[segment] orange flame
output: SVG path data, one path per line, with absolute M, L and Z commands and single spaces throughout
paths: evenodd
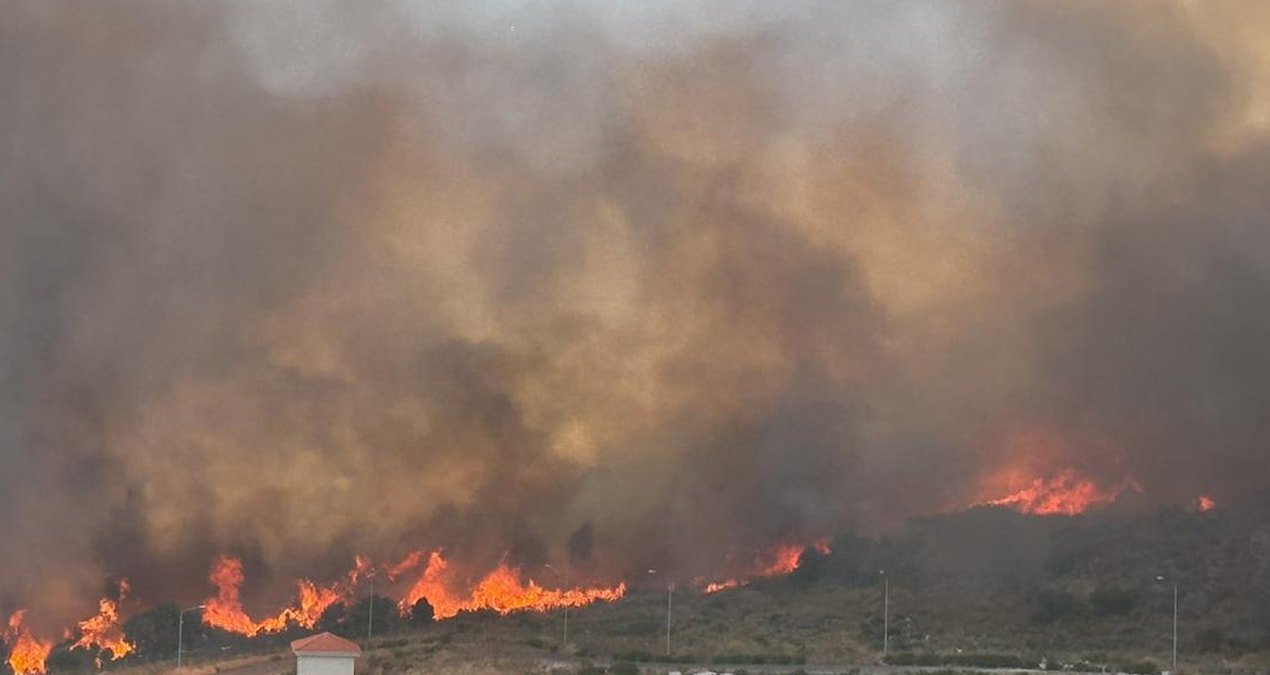
M 708 583 L 703 590 L 703 594 L 711 594 L 749 584 L 748 581 L 743 581 L 733 578 L 721 581 Z
M 1208 512 L 1215 508 L 1217 504 L 1214 499 L 1206 495 L 1200 495 L 1193 500 L 1192 509 L 1199 512 Z
M 217 597 L 206 600 L 202 616 L 206 625 L 246 635 L 255 635 L 261 630 L 257 623 L 250 619 L 242 609 L 239 589 L 245 578 L 240 560 L 227 556 L 221 556 L 213 563 L 209 576 L 209 581 L 218 588 Z
M 108 598 L 101 598 L 99 602 L 99 610 L 97 614 L 78 623 L 80 637 L 69 649 L 89 649 L 95 647 L 99 650 L 96 659 L 97 667 L 101 667 L 103 653 L 110 652 L 110 660 L 121 659 L 135 649 L 135 645 L 127 641 L 124 637 L 116 602 Z M 128 582 L 124 580 L 120 582 L 118 595 L 120 602 L 125 598 L 129 588 Z
M 755 576 L 761 577 L 782 576 L 793 572 L 800 566 L 803 553 L 805 547 L 796 545 L 781 545 L 774 549 L 768 556 L 773 559 L 769 564 L 758 571 Z
M 795 544 L 784 544 L 771 549 L 760 556 L 748 578 L 744 579 L 730 578 L 722 581 L 708 582 L 703 589 L 703 593 L 710 594 L 733 588 L 748 585 L 753 578 L 763 578 L 790 574 L 801 566 L 804 553 L 810 548 L 823 555 L 831 553 L 828 538 L 821 538 L 806 546 Z
M 601 587 L 554 590 L 541 587 L 532 579 L 522 583 L 520 570 L 501 564 L 482 579 L 464 595 L 453 590 L 457 584 L 447 562 L 440 551 L 433 551 L 421 576 L 399 604 L 402 611 L 407 612 L 419 599 L 426 599 L 433 608 L 436 619 L 452 618 L 462 611 L 491 610 L 503 615 L 521 611 L 544 612 L 560 608 L 584 606 L 598 601 L 613 602 L 624 596 L 626 588 L 624 581 L 611 588 Z
M 1110 489 L 1100 488 L 1095 482 L 1068 468 L 1046 478 L 1035 478 L 1024 488 L 1004 497 L 985 501 L 982 505 L 1006 507 L 1025 514 L 1044 515 L 1075 515 L 1083 513 L 1093 507 L 1104 506 L 1113 502 L 1127 489 L 1141 493 L 1141 486 L 1130 478 Z
M 42 641 L 33 637 L 24 623 L 26 609 L 20 609 L 11 615 L 3 634 L 10 651 L 8 663 L 16 675 L 29 675 L 46 672 L 46 662 L 53 646 L 52 640 Z
M 206 625 L 251 637 L 263 633 L 277 633 L 294 624 L 306 628 L 312 628 L 328 607 L 350 597 L 358 576 L 367 568 L 367 563 L 359 556 L 357 565 L 345 579 L 326 588 L 304 579 L 296 580 L 297 596 L 295 604 L 282 610 L 275 616 L 255 621 L 246 614 L 241 603 L 240 588 L 245 578 L 241 561 L 230 556 L 221 555 L 213 564 L 208 579 L 218 590 L 216 597 L 206 599 L 203 620 Z
M 407 572 L 418 567 L 422 559 L 423 551 L 413 551 L 404 559 L 398 564 L 391 566 L 386 569 L 386 575 L 390 581 L 394 581 Z
M 297 584 L 298 596 L 297 604 L 293 607 L 283 611 L 281 616 L 285 616 L 291 621 L 305 628 L 313 628 L 326 610 L 332 605 L 347 597 L 336 588 L 332 587 L 326 588 L 317 586 L 308 580 L 298 580 Z

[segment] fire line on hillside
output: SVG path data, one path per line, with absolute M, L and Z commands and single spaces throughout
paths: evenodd
M 208 580 L 217 592 L 205 600 L 202 621 L 208 626 L 248 637 L 282 632 L 293 626 L 312 630 L 329 607 L 353 603 L 362 581 L 381 575 L 393 584 L 416 572 L 418 577 L 397 600 L 398 611 L 407 616 L 418 601 L 428 601 L 437 620 L 451 619 L 461 613 L 486 610 L 502 615 L 525 611 L 542 612 L 621 600 L 628 590 L 624 580 L 610 586 L 548 588 L 505 561 L 475 581 L 464 579 L 440 550 L 416 550 L 395 564 L 377 565 L 358 555 L 351 570 L 332 582 L 322 584 L 306 579 L 296 579 L 293 603 L 262 619 L 253 619 L 243 608 L 241 588 L 246 578 L 242 562 L 236 557 L 221 554 L 210 566 Z M 1111 487 L 1103 487 L 1076 471 L 1071 469 L 1028 480 L 1023 487 L 1007 495 L 982 501 L 977 505 L 1007 508 L 1029 515 L 1072 516 L 1113 503 L 1125 492 L 1142 492 L 1143 487 L 1130 477 Z M 74 639 L 68 649 L 96 650 L 95 660 L 99 667 L 107 660 L 119 660 L 136 650 L 123 634 L 120 604 L 130 594 L 129 582 L 122 580 L 114 597 L 99 599 L 97 613 L 81 621 L 64 635 Z M 806 544 L 788 542 L 758 553 L 739 575 L 720 579 L 696 578 L 693 584 L 705 595 L 749 585 L 753 580 L 787 575 L 799 569 L 807 550 L 830 554 L 829 540 L 823 537 Z M 27 610 L 20 609 L 10 615 L 0 634 L 10 651 L 8 661 L 16 675 L 43 674 L 55 641 L 34 636 L 26 620 Z M 1204 513 L 1216 507 L 1213 497 L 1200 495 L 1187 508 Z
M 611 586 L 547 588 L 505 561 L 472 583 L 461 576 L 441 550 L 417 550 L 395 564 L 377 565 L 358 555 L 351 569 L 333 582 L 322 584 L 306 579 L 296 579 L 294 602 L 277 612 L 258 620 L 250 617 L 243 607 L 241 589 L 246 577 L 241 559 L 228 555 L 218 556 L 209 568 L 208 580 L 217 593 L 205 600 L 202 621 L 207 626 L 248 637 L 281 632 L 293 627 L 313 629 L 326 611 L 336 604 L 351 605 L 363 580 L 382 575 L 392 584 L 416 572 L 418 577 L 397 600 L 398 611 L 407 616 L 418 601 L 427 601 L 437 621 L 453 618 L 464 612 L 491 611 L 501 615 L 527 611 L 543 612 L 623 599 L 628 587 L 623 580 Z M 1028 481 L 1026 486 L 1003 497 L 985 500 L 977 505 L 1008 508 L 1027 515 L 1072 516 L 1111 504 L 1126 491 L 1141 492 L 1143 488 L 1130 477 L 1108 489 L 1071 469 Z M 129 582 L 122 580 L 114 597 L 99 599 L 98 612 L 65 632 L 66 639 L 75 638 L 68 649 L 96 650 L 95 660 L 99 668 L 105 661 L 122 659 L 137 648 L 124 637 L 119 604 L 130 594 Z M 827 555 L 831 552 L 828 537 L 805 543 L 780 544 L 757 554 L 739 575 L 719 579 L 695 578 L 694 584 L 702 594 L 712 594 L 749 585 L 753 580 L 787 575 L 800 568 L 807 550 Z M 9 649 L 8 663 L 16 675 L 36 675 L 47 671 L 46 663 L 55 641 L 34 636 L 26 621 L 27 610 L 20 609 L 10 615 L 0 634 Z M 1187 508 L 1204 513 L 1217 507 L 1214 498 L 1201 494 Z
M 983 501 L 977 505 L 1005 507 L 1025 514 L 1040 515 L 1079 515 L 1091 509 L 1112 504 L 1126 492 L 1142 493 L 1143 488 L 1136 480 L 1128 477 L 1112 487 L 1101 487 L 1091 479 L 1072 469 L 1066 469 L 1044 477 L 1033 478 L 1025 487 L 1003 497 Z
M 418 600 L 426 600 L 433 608 L 435 619 L 446 620 L 465 612 L 488 610 L 503 615 L 524 611 L 541 612 L 585 606 L 597 602 L 614 602 L 624 597 L 628 588 L 624 580 L 612 586 L 547 588 L 505 561 L 464 590 L 464 583 L 441 550 L 414 552 L 394 565 L 374 566 L 368 559 L 358 556 L 352 569 L 335 581 L 324 585 L 305 579 L 297 579 L 294 602 L 276 613 L 256 621 L 242 607 L 241 587 L 246 578 L 241 559 L 221 554 L 210 566 L 208 580 L 216 589 L 216 594 L 205 600 L 202 620 L 207 626 L 249 637 L 280 632 L 292 627 L 314 628 L 328 607 L 353 602 L 360 581 L 381 573 L 392 582 L 417 569 L 420 574 L 398 601 L 399 612 L 407 615 Z M 101 598 L 97 614 L 76 624 L 78 637 L 69 649 L 96 649 L 99 668 L 104 659 L 119 660 L 136 649 L 124 638 L 118 603 L 130 592 L 127 580 L 119 584 L 117 599 Z M 829 554 L 828 539 L 822 538 L 805 545 L 786 543 L 759 554 L 747 573 L 720 581 L 697 580 L 702 594 L 747 585 L 753 579 L 786 575 L 799 568 L 806 549 Z M 55 642 L 34 637 L 25 622 L 26 610 L 19 610 L 10 617 L 2 638 L 10 647 L 9 663 L 16 675 L 32 675 L 47 672 L 46 663 Z

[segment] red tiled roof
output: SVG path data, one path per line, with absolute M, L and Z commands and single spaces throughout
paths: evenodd
M 296 655 L 318 653 L 343 654 L 361 655 L 361 648 L 355 643 L 327 632 L 296 640 L 291 643 L 292 650 Z

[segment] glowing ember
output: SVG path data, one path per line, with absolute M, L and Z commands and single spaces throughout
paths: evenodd
M 1046 478 L 1033 479 L 1028 486 L 1002 498 L 985 501 L 983 505 L 1007 507 L 1026 514 L 1045 515 L 1075 515 L 1083 513 L 1091 508 L 1111 504 L 1127 489 L 1140 492 L 1141 488 L 1134 480 L 1126 480 L 1116 487 L 1108 489 L 1100 488 L 1096 483 L 1072 470 L 1065 470 Z
M 1192 509 L 1199 512 L 1206 512 L 1210 511 L 1216 507 L 1216 501 L 1212 498 L 1206 495 L 1202 495 L 1194 499 L 1192 505 Z
M 24 623 L 26 609 L 15 611 L 10 617 L 3 634 L 10 651 L 8 663 L 16 675 L 26 675 L 46 672 L 46 662 L 53 645 L 52 641 L 42 641 L 33 637 Z
M 99 602 L 99 609 L 96 615 L 78 623 L 80 637 L 69 649 L 89 649 L 94 647 L 99 651 L 95 661 L 100 669 L 103 655 L 108 651 L 110 660 L 117 660 L 124 657 L 135 649 L 135 645 L 125 639 L 118 612 L 116 601 L 104 597 Z M 124 580 L 120 582 L 118 595 L 120 602 L 124 599 L 129 589 L 128 581 Z
M 421 576 L 400 603 L 402 612 L 408 612 L 419 599 L 426 599 L 433 608 L 436 619 L 450 618 L 464 611 L 490 610 L 503 614 L 522 611 L 544 612 L 565 607 L 579 607 L 599 601 L 613 602 L 624 596 L 626 588 L 624 582 L 610 588 L 601 587 L 554 590 L 541 587 L 531 579 L 522 583 L 520 571 L 502 563 L 482 579 L 466 593 L 457 593 L 453 590 L 458 586 L 448 563 L 438 550 L 429 555 L 427 564 Z
M 255 621 L 246 614 L 241 604 L 240 589 L 244 576 L 241 560 L 228 556 L 220 556 L 214 563 L 209 574 L 209 581 L 218 588 L 216 597 L 206 599 L 203 620 L 206 625 L 248 636 L 282 631 L 290 625 L 312 628 L 327 608 L 338 602 L 347 602 L 359 577 L 370 565 L 359 556 L 356 566 L 345 579 L 328 587 L 322 587 L 303 579 L 297 581 L 297 599 L 294 605 L 283 609 L 275 616 Z

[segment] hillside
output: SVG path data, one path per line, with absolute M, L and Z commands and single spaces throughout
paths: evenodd
M 808 550 L 795 573 L 710 595 L 679 588 L 673 596 L 672 659 L 685 662 L 745 664 L 752 671 L 779 664 L 876 664 L 882 644 L 882 569 L 890 579 L 890 647 L 893 660 L 974 665 L 977 659 L 1019 665 L 1041 662 L 1116 669 L 1148 659 L 1166 668 L 1171 640 L 1172 582 L 1178 582 L 1181 652 L 1190 669 L 1257 668 L 1270 642 L 1270 503 L 1262 497 L 1234 508 L 1198 513 L 1170 507 L 1144 515 L 1110 510 L 1077 517 L 1035 517 L 993 507 L 917 520 L 879 539 L 844 533 L 833 540 L 829 555 Z M 622 602 L 595 605 L 569 613 L 569 644 L 562 645 L 564 614 L 465 614 L 449 621 L 410 623 L 394 614 L 385 600 L 375 604 L 376 650 L 365 663 L 375 671 L 446 670 L 501 654 L 531 670 L 558 659 L 574 667 L 588 660 L 662 660 L 666 649 L 666 594 L 662 588 L 636 588 Z M 193 663 L 206 663 L 245 654 L 277 652 L 303 630 L 251 640 L 187 624 L 186 648 Z M 169 661 L 176 637 L 166 627 L 170 608 L 158 608 L 128 621 L 129 638 L 139 645 L 137 654 L 108 667 L 122 668 Z M 367 604 L 365 600 L 343 612 L 330 612 L 319 626 L 364 639 Z M 91 671 L 91 660 L 61 647 L 49 661 L 53 672 Z

